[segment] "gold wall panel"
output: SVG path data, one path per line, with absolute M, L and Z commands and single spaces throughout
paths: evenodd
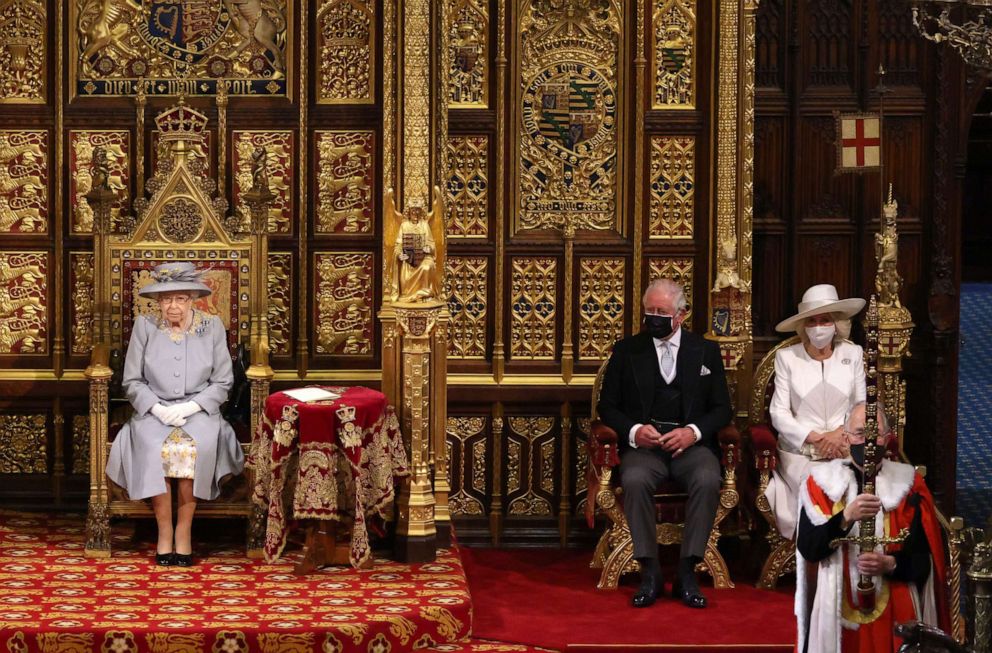
M 691 324 L 691 319 L 693 312 L 692 302 L 693 298 L 693 259 L 686 257 L 653 257 L 648 260 L 649 270 L 649 282 L 660 277 L 666 277 L 682 284 L 686 299 L 689 303 L 689 308 L 686 319 L 687 323 Z
M 484 500 L 486 496 L 486 472 L 488 461 L 486 445 L 487 425 L 486 417 L 478 416 L 454 417 L 448 416 L 447 421 L 447 442 L 450 480 L 452 484 L 452 492 L 449 496 L 449 508 L 452 515 L 473 516 L 482 516 L 484 512 Z
M 43 354 L 48 352 L 48 303 L 47 290 L 49 267 L 49 256 L 47 252 L 20 252 L 6 251 L 0 253 L 0 354 Z
M 651 70 L 654 78 L 653 109 L 693 109 L 696 103 L 696 48 L 697 42 L 696 17 L 696 0 L 654 0 L 651 35 Z
M 0 0 L 0 69 L 0 104 L 31 103 L 43 104 L 47 98 L 46 80 L 47 76 L 47 18 L 46 3 L 42 0 Z
M 318 59 L 317 68 L 317 102 L 323 104 L 370 104 L 374 102 L 376 52 L 375 47 L 376 3 L 372 0 L 320 0 L 316 14 Z
M 76 474 L 89 474 L 90 453 L 89 436 L 89 415 L 74 415 L 72 419 L 72 462 L 71 473 Z
M 509 429 L 507 436 L 508 448 L 517 455 L 511 455 L 507 461 L 507 477 L 516 481 L 507 488 L 508 514 L 512 516 L 548 516 L 552 514 L 552 500 L 557 476 L 556 471 L 554 431 L 556 418 L 543 416 L 535 417 L 511 416 L 507 418 Z
M 614 343 L 624 336 L 624 303 L 627 280 L 625 259 L 616 257 L 602 258 L 580 258 L 578 307 L 579 311 L 578 338 L 578 356 L 584 360 L 599 360 L 607 358 Z
M 489 219 L 488 215 L 489 189 L 488 160 L 489 138 L 485 135 L 473 135 L 469 136 L 453 136 L 448 139 L 448 171 L 446 203 L 447 219 L 447 235 L 451 238 L 485 238 L 488 234 Z
M 270 252 L 268 256 L 267 278 L 268 282 L 268 308 L 269 342 L 270 351 L 273 356 L 286 356 L 292 354 L 291 344 L 292 340 L 292 333 L 291 328 L 293 275 L 292 254 L 287 252 Z
M 44 131 L 24 131 L 0 130 L 0 234 L 38 234 L 47 232 L 49 211 L 48 196 L 49 179 L 48 168 L 48 133 Z
M 320 234 L 363 234 L 372 233 L 374 228 L 374 131 L 321 131 L 317 130 L 315 139 L 317 151 L 317 199 L 315 233 Z
M 514 166 L 515 230 L 575 228 L 622 231 L 623 98 L 625 49 L 623 36 L 624 0 L 600 0 L 596 2 L 563 3 L 540 0 L 519 0 L 516 58 L 516 112 L 520 119 L 516 129 Z
M 47 472 L 47 420 L 45 414 L 9 414 L 0 416 L 0 474 L 43 474 Z
M 445 259 L 444 295 L 447 299 L 450 316 L 448 327 L 448 358 L 471 359 L 481 359 L 485 357 L 487 349 L 487 304 L 489 273 L 488 258 L 480 256 L 462 256 L 450 255 Z
M 371 355 L 373 330 L 373 291 L 375 287 L 373 273 L 374 259 L 373 254 L 362 252 L 316 253 L 314 263 L 316 290 L 316 318 L 314 334 L 317 354 L 360 355 Z
M 649 234 L 651 239 L 692 239 L 694 230 L 695 152 L 695 138 L 691 136 L 653 136 L 650 140 L 650 207 Z
M 268 131 L 246 130 L 237 130 L 232 133 L 232 151 L 233 195 L 236 200 L 236 209 L 244 216 L 250 215 L 250 210 L 244 200 L 244 194 L 252 187 L 252 155 L 257 147 L 265 147 L 267 152 L 266 168 L 270 190 L 275 196 L 269 208 L 268 233 L 286 234 L 292 232 L 295 212 L 293 187 L 294 175 L 294 151 L 293 134 L 290 130 Z
M 130 168 L 129 164 L 130 148 L 130 133 L 126 130 L 69 130 L 69 190 L 71 221 L 71 229 L 74 234 L 91 234 L 93 226 L 93 212 L 85 196 L 92 188 L 92 155 L 95 147 L 103 147 L 107 155 L 110 188 L 117 194 L 118 199 L 112 204 L 111 213 L 114 219 L 120 215 L 121 208 L 130 206 L 129 191 Z
M 219 83 L 225 83 L 230 95 L 288 96 L 290 87 L 293 3 L 289 0 L 251 0 L 240 2 L 219 2 L 211 0 L 69 0 L 69 55 L 71 97 L 134 95 L 139 79 L 144 79 L 145 93 L 152 95 L 214 95 Z
M 550 257 L 512 257 L 511 262 L 510 303 L 511 333 L 510 358 L 515 359 L 540 360 L 552 360 L 556 357 L 557 342 L 556 329 L 558 260 Z
M 487 108 L 489 101 L 489 17 L 488 2 L 484 0 L 444 0 L 452 6 L 448 14 L 449 24 L 445 27 L 448 31 L 449 65 L 448 104 L 449 108 Z
M 92 328 L 94 293 L 93 260 L 93 252 L 71 252 L 69 256 L 70 266 L 70 287 L 71 291 L 70 320 L 71 329 L 70 350 L 73 355 L 88 355 L 92 347 Z

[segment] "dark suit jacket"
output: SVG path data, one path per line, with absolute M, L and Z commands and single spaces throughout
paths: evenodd
M 640 333 L 619 341 L 615 344 L 605 372 L 597 411 L 601 420 L 617 432 L 621 450 L 628 447 L 629 430 L 637 423 L 645 424 L 649 421 L 659 363 L 653 339 L 647 333 Z M 730 423 L 732 414 L 724 367 L 718 345 L 683 329 L 676 364 L 682 392 L 684 422 L 696 424 L 702 435 L 699 445 L 710 447 L 719 457 L 719 449 L 716 435 L 719 429 Z M 703 365 L 711 372 L 701 376 Z

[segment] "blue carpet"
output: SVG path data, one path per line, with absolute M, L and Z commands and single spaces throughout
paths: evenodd
M 968 526 L 983 526 L 992 514 L 992 393 L 992 349 L 988 340 L 992 332 L 992 284 L 969 283 L 962 285 L 961 297 L 960 329 L 962 341 L 959 357 L 956 512 L 963 517 Z

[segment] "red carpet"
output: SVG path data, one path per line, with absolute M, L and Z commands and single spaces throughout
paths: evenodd
M 792 614 L 793 590 L 763 591 L 742 581 L 732 590 L 716 590 L 703 585 L 710 606 L 703 610 L 694 610 L 666 597 L 648 609 L 634 609 L 629 605 L 636 586 L 627 583 L 615 591 L 597 590 L 598 570 L 589 569 L 590 551 L 462 548 L 461 554 L 472 596 L 474 613 L 473 636 L 577 652 L 604 653 L 663 651 L 667 653 L 703 649 L 755 653 L 792 651 L 795 634 L 795 620 Z

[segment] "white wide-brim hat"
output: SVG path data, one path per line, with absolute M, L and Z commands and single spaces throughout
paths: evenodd
M 145 286 L 138 291 L 138 295 L 155 298 L 161 293 L 178 292 L 187 292 L 196 297 L 203 297 L 211 294 L 212 290 L 202 282 L 202 273 L 190 262 L 162 263 L 155 267 L 151 275 L 156 282 Z
M 866 303 L 864 299 L 858 298 L 839 299 L 836 289 L 832 284 L 817 284 L 806 290 L 798 307 L 798 313 L 780 322 L 775 328 L 777 332 L 793 332 L 808 317 L 825 313 L 840 314 L 845 318 L 849 318 L 860 312 L 864 307 Z

